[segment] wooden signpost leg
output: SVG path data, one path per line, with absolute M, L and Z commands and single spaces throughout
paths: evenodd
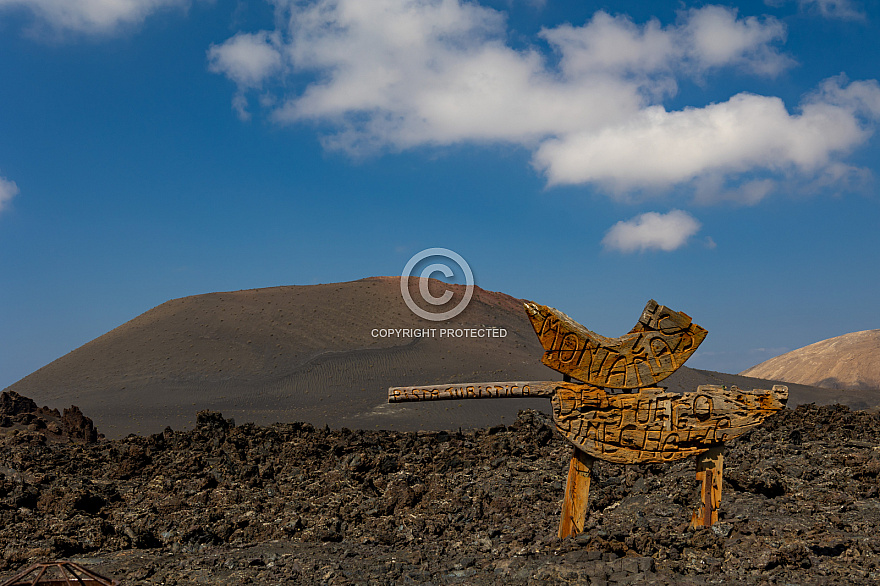
M 570 463 L 558 534 L 560 538 L 564 538 L 576 535 L 583 532 L 588 504 L 592 468 L 595 459 L 576 447 Z
M 692 514 L 691 527 L 707 527 L 717 522 L 721 499 L 723 471 L 723 445 L 710 447 L 708 451 L 697 456 L 697 469 L 696 476 L 697 480 L 702 481 L 701 492 L 701 498 L 702 506 Z

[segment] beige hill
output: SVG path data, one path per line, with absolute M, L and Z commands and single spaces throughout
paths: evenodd
M 868 330 L 846 334 L 818 342 L 765 361 L 742 372 L 741 375 L 761 378 L 774 379 L 832 389 L 880 390 L 880 330 Z
M 268 424 L 280 421 L 304 421 L 323 426 L 375 429 L 463 429 L 512 422 L 520 408 L 550 409 L 547 399 L 506 399 L 387 404 L 387 387 L 435 383 L 525 380 L 559 380 L 561 376 L 540 363 L 543 351 L 518 298 L 477 288 L 467 309 L 449 322 L 429 322 L 415 316 L 405 305 L 400 294 L 399 277 L 375 277 L 347 283 L 281 287 L 199 295 L 169 301 L 70 352 L 8 387 L 46 406 L 77 405 L 107 437 L 160 432 L 168 425 L 175 429 L 192 428 L 197 410 L 214 409 L 237 421 Z M 682 368 L 662 384 L 677 392 L 693 391 L 698 384 L 736 384 L 743 388 L 769 388 L 772 382 Z M 507 336 L 493 338 L 373 337 L 373 328 L 484 328 L 488 326 L 505 329 Z M 790 403 L 835 401 L 824 390 L 792 386 Z M 845 397 L 857 406 L 875 405 L 873 397 Z M 454 305 L 463 293 L 463 286 L 452 286 Z M 432 293 L 439 296 L 446 284 L 431 282 Z M 414 278 L 410 288 L 418 295 Z M 633 308 L 634 320 L 641 308 Z

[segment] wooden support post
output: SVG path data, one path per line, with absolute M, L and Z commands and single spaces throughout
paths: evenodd
M 692 514 L 691 527 L 708 527 L 718 521 L 718 509 L 720 508 L 723 476 L 723 445 L 712 446 L 708 451 L 697 456 L 697 469 L 696 476 L 697 480 L 702 481 L 701 492 L 701 498 L 702 506 Z
M 570 462 L 558 534 L 560 538 L 564 538 L 576 535 L 583 532 L 587 510 L 592 469 L 595 459 L 576 447 Z

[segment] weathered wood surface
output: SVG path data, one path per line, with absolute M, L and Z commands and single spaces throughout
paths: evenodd
M 587 513 L 592 470 L 595 459 L 576 447 L 570 462 L 558 533 L 559 538 L 563 539 L 583 532 Z
M 697 456 L 696 479 L 702 482 L 701 489 L 701 508 L 692 514 L 690 527 L 708 527 L 718 521 L 718 511 L 720 507 L 723 475 L 723 445 L 712 447 L 704 453 Z
M 519 381 L 515 382 L 494 382 L 464 383 L 402 387 L 390 387 L 388 393 L 389 403 L 414 401 L 445 400 L 487 398 L 526 397 L 550 397 L 555 391 L 557 383 L 546 381 Z
M 745 391 L 734 387 L 730 389 L 709 385 L 699 386 L 696 392 L 682 395 L 668 392 L 661 388 L 646 388 L 637 393 L 612 394 L 593 386 L 559 382 L 552 398 L 553 418 L 558 430 L 577 447 L 596 458 L 618 463 L 666 462 L 700 454 L 712 446 L 737 437 L 758 425 L 767 417 L 783 407 L 788 397 L 787 386 L 775 385 L 772 391 L 762 390 Z
M 690 357 L 706 336 L 707 331 L 693 322 L 687 314 L 676 312 L 651 300 L 647 304 L 637 324 L 630 332 L 618 338 L 607 338 L 591 331 L 556 309 L 529 301 L 523 304 L 545 352 L 541 362 L 553 369 L 595 386 L 602 387 L 635 389 L 653 385 L 668 377 Z

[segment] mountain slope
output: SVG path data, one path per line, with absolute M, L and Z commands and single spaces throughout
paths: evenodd
M 110 437 L 136 432 L 159 432 L 167 425 L 177 428 L 191 426 L 197 409 L 212 408 L 227 416 L 260 423 L 300 420 L 339 426 L 417 429 L 428 420 L 444 417 L 448 427 L 483 425 L 483 419 L 497 411 L 513 419 L 518 409 L 535 405 L 535 399 L 471 402 L 466 407 L 451 403 L 387 405 L 387 386 L 497 379 L 522 380 L 559 378 L 539 362 L 542 351 L 518 299 L 477 288 L 466 311 L 447 322 L 431 323 L 414 316 L 401 299 L 398 278 L 372 278 L 348 283 L 271 288 L 199 295 L 168 301 L 71 352 L 9 387 L 44 404 L 75 403 L 93 417 L 99 429 Z M 373 337 L 373 328 L 477 328 L 483 325 L 506 329 L 507 337 L 468 339 L 445 338 Z M 452 285 L 456 301 L 464 288 Z
M 818 342 L 765 361 L 742 372 L 741 375 L 763 378 L 770 378 L 826 388 L 841 389 L 876 390 L 880 389 L 880 330 L 868 330 L 846 334 Z

